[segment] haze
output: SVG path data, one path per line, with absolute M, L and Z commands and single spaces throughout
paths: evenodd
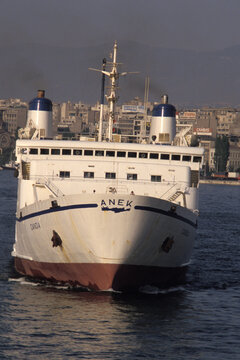
M 1 0 L 0 9 L 0 41 L 2 60 L 0 57 L 0 98 L 17 97 L 29 99 L 34 96 L 35 89 L 39 87 L 47 87 L 53 100 L 80 100 L 94 103 L 98 99 L 96 74 L 88 74 L 88 67 L 100 67 L 102 58 L 107 55 L 115 39 L 119 44 L 119 55 L 129 71 L 140 70 L 142 75 L 131 83 L 131 79 L 123 82 L 124 93 L 132 97 L 142 94 L 145 76 L 150 76 L 150 88 L 152 84 L 152 97 L 154 98 L 154 87 L 159 92 L 168 90 L 176 103 L 217 103 L 238 104 L 239 70 L 240 46 L 239 31 L 240 0 L 234 0 L 127 0 L 86 0 L 47 0 Z M 187 71 L 179 68 L 179 60 L 184 68 L 186 61 L 190 74 L 186 75 Z M 134 93 L 135 88 L 134 81 L 140 83 L 141 91 Z M 201 81 L 201 69 L 204 69 L 204 85 Z M 214 61 L 226 62 L 225 66 L 218 63 L 214 68 Z M 166 51 L 166 57 L 161 64 L 162 52 Z M 163 69 L 156 75 L 156 64 Z M 194 63 L 188 62 L 194 56 Z M 170 59 L 172 69 L 168 69 Z M 182 91 L 179 81 L 183 82 Z M 210 86 L 211 93 L 206 92 Z M 225 72 L 229 73 L 226 80 Z M 142 63 L 141 57 L 145 59 Z

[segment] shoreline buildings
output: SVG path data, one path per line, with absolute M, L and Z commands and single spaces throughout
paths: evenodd
M 176 128 L 177 133 L 183 134 L 187 144 L 195 143 L 205 148 L 204 163 L 205 174 L 207 172 L 217 171 L 217 164 L 214 156 L 215 152 L 215 144 L 216 138 L 223 135 L 227 137 L 229 142 L 229 156 L 226 171 L 239 171 L 240 167 L 240 109 L 230 108 L 225 107 L 221 108 L 209 108 L 205 107 L 192 110 L 186 109 L 178 109 L 176 119 L 177 123 Z M 53 103 L 53 134 L 58 139 L 81 139 L 88 135 L 97 136 L 100 112 L 100 102 L 93 105 L 85 104 L 81 102 L 75 103 L 69 101 L 61 103 Z M 121 105 L 116 106 L 116 117 L 113 126 L 113 135 L 114 141 L 130 142 L 145 141 L 149 135 L 149 131 L 151 115 L 154 103 L 143 101 L 138 98 L 134 99 Z M 20 99 L 4 99 L 0 101 L 0 155 L 4 148 L 13 147 L 18 129 L 25 126 L 27 117 L 28 104 Z M 105 118 L 107 119 L 108 115 L 108 106 L 104 105 Z M 106 133 L 107 125 L 103 120 L 103 134 Z

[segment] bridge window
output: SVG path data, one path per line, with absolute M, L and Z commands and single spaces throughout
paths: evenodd
M 105 174 L 105 178 L 108 179 L 116 179 L 116 173 L 106 172 Z
M 201 156 L 194 156 L 193 158 L 193 162 L 201 162 L 202 158 Z
M 138 156 L 140 157 L 138 158 L 147 158 L 148 157 L 148 153 L 144 152 L 140 152 Z
M 128 152 L 128 157 L 131 158 L 136 158 L 137 157 L 137 153 L 135 152 Z
M 62 149 L 62 155 L 71 155 L 71 149 Z
M 94 172 L 84 172 L 84 178 L 94 178 Z
M 115 157 L 115 151 L 106 151 L 106 156 L 113 157 Z
M 150 153 L 150 159 L 158 159 L 159 156 L 158 153 Z
M 172 154 L 171 159 L 176 161 L 180 161 L 180 155 L 174 154 Z
M 169 154 L 161 154 L 161 159 L 164 160 L 169 160 Z
M 49 154 L 49 149 L 43 148 L 40 149 L 40 153 L 41 155 L 45 155 Z
M 161 176 L 159 175 L 151 175 L 151 182 L 161 182 Z
M 73 155 L 80 156 L 82 155 L 82 150 L 78 149 L 74 149 L 73 151 Z
M 36 148 L 30 148 L 30 152 L 29 153 L 34 155 L 37 154 L 38 154 L 38 149 Z
M 102 150 L 96 150 L 95 152 L 95 156 L 104 156 L 104 151 Z
M 60 171 L 59 174 L 60 178 L 70 178 L 70 171 Z
M 20 151 L 21 154 L 27 154 L 28 150 L 27 148 L 21 148 Z
M 127 174 L 127 180 L 137 180 L 137 174 Z
M 93 156 L 93 150 L 84 150 L 84 155 L 87 156 Z
M 182 161 L 191 161 L 191 156 L 185 155 L 182 156 Z
M 117 157 L 126 157 L 126 152 L 124 151 L 117 151 Z
M 51 155 L 60 155 L 60 149 L 51 149 Z

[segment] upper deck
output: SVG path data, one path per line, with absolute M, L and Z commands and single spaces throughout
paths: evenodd
M 150 144 L 138 144 L 103 142 L 81 141 L 35 140 L 18 140 L 16 146 L 17 161 L 19 165 L 19 178 L 21 185 L 20 208 L 25 204 L 30 204 L 36 201 L 48 198 L 51 194 L 57 196 L 61 194 L 66 195 L 81 193 L 104 193 L 113 191 L 120 193 L 152 196 L 175 201 L 175 194 L 184 194 L 184 198 L 178 199 L 178 203 L 184 203 L 192 209 L 198 208 L 190 203 L 190 198 L 195 197 L 189 189 L 197 189 L 199 180 L 199 169 L 202 163 L 203 149 L 199 148 L 154 145 Z
M 204 150 L 202 148 L 194 147 L 183 147 L 148 144 L 115 143 L 111 142 L 77 141 L 47 140 L 18 140 L 16 146 L 16 154 L 18 163 L 23 157 L 32 160 L 45 160 L 50 159 L 61 160 L 93 160 L 97 161 L 101 160 L 133 162 L 147 162 L 156 163 L 156 161 L 165 164 L 181 164 L 185 166 L 187 162 L 192 170 L 197 170 L 202 162 L 202 158 Z

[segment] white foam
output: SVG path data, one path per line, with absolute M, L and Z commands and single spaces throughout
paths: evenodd
M 11 282 L 17 282 L 21 284 L 21 285 L 25 285 L 38 286 L 39 284 L 35 282 L 32 282 L 25 279 L 27 278 L 22 277 L 20 278 L 9 278 L 8 281 Z
M 62 284 L 52 283 L 45 281 L 47 282 L 43 282 L 31 281 L 30 279 L 23 277 L 19 278 L 9 278 L 8 281 L 11 282 L 16 282 L 21 284 L 22 285 L 37 286 L 41 286 L 47 288 L 51 288 L 59 290 L 80 290 L 84 289 L 87 290 L 87 289 L 80 286 L 72 286 L 69 284 L 64 285 Z
M 122 291 L 118 291 L 111 288 L 105 290 L 101 290 L 101 292 L 105 292 L 118 293 L 122 293 Z
M 186 290 L 182 287 L 181 286 L 177 287 L 172 287 L 164 289 L 161 289 L 155 286 L 147 285 L 144 286 L 139 288 L 139 292 L 146 294 L 156 295 L 161 294 L 168 294 L 174 292 L 183 291 Z

